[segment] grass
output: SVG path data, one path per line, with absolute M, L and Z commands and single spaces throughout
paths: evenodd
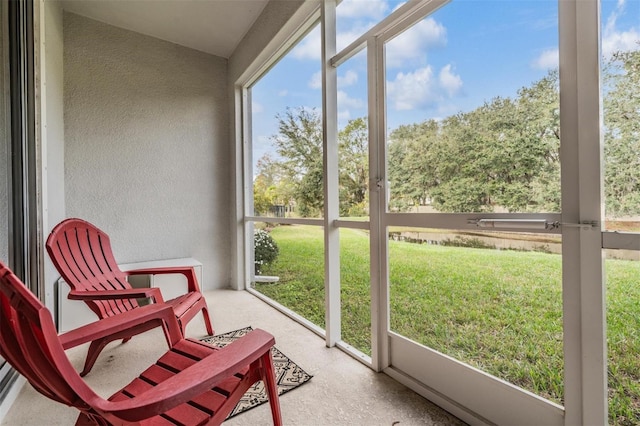
M 563 394 L 561 257 L 553 254 L 434 246 L 389 240 L 390 297 L 392 330 L 562 405 Z M 640 272 L 640 261 L 606 260 L 609 375 L 609 415 L 611 424 L 627 425 L 640 424 L 640 287 L 637 283 Z M 263 274 L 281 276 L 276 284 L 255 284 L 259 291 L 302 315 L 324 328 L 323 228 L 308 226 L 279 226 L 271 234 L 280 246 L 280 255 L 275 263 L 264 269 Z M 359 230 L 341 229 L 341 288 L 343 340 L 366 353 L 370 353 L 369 234 Z

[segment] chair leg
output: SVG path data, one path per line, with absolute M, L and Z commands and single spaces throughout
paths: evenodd
M 282 420 L 277 385 L 275 378 L 275 371 L 271 354 L 271 350 L 270 350 L 261 357 L 264 375 L 263 379 L 267 393 L 272 414 L 273 424 L 276 426 L 282 426 Z
M 186 332 L 186 328 L 188 324 L 188 321 L 183 321 L 183 319 L 181 318 L 176 317 L 178 324 L 180 328 L 180 332 L 184 338 Z
M 86 413 L 82 412 L 81 412 L 76 421 L 75 426 L 94 426 L 107 425 L 107 423 L 103 421 L 99 421 L 93 416 L 87 415 Z
M 207 307 L 203 307 L 202 310 L 203 317 L 206 329 L 207 329 L 208 335 L 213 336 L 214 334 L 214 330 L 211 323 L 210 318 Z
M 75 424 L 77 426 L 83 426 L 95 424 L 90 421 L 90 419 L 86 414 L 81 412 L 78 417 Z
M 83 377 L 89 373 L 98 357 L 100 353 L 104 348 L 111 340 L 105 338 L 92 341 L 89 347 L 83 370 L 79 375 Z

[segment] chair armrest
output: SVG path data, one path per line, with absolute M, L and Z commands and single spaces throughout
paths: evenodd
M 270 349 L 275 343 L 274 337 L 262 329 L 257 329 L 221 349 L 217 350 L 203 359 L 138 396 L 131 399 L 114 402 L 101 399 L 89 402 L 127 421 L 138 421 L 164 412 L 190 400 L 212 388 L 217 384 L 269 353 Z
M 73 290 L 69 292 L 68 299 L 75 300 L 101 300 L 124 299 L 151 298 L 156 303 L 164 303 L 160 289 L 156 288 L 140 288 L 138 289 L 106 290 L 86 291 L 81 291 Z
M 174 267 L 167 267 L 147 268 L 124 271 L 125 275 L 149 275 L 172 274 L 183 274 L 186 278 L 189 292 L 200 292 L 200 290 L 196 275 L 195 270 L 192 266 L 176 266 Z
M 64 350 L 92 341 L 113 335 L 115 333 L 132 329 L 142 324 L 152 321 L 157 321 L 159 326 L 164 324 L 168 331 L 171 337 L 170 345 L 180 340 L 181 336 L 180 329 L 174 314 L 173 310 L 169 305 L 163 304 L 151 304 L 113 316 L 102 319 L 69 331 L 59 335 L 60 342 Z

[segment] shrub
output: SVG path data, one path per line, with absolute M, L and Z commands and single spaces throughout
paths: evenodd
M 279 253 L 279 249 L 275 241 L 267 231 L 259 229 L 254 230 L 255 270 L 256 274 L 260 274 L 260 268 L 264 265 L 272 263 L 277 257 Z

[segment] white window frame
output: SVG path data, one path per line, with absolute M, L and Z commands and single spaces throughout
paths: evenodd
M 335 52 L 335 0 L 322 0 L 320 10 L 323 39 L 322 56 L 324 152 L 325 213 L 323 219 L 282 219 L 242 216 L 244 225 L 257 221 L 323 226 L 325 233 L 325 258 L 326 330 L 322 330 L 285 308 L 278 306 L 281 310 L 324 337 L 328 346 L 338 346 L 377 371 L 383 371 L 467 421 L 479 424 L 505 419 L 471 412 L 461 401 L 455 401 L 431 388 L 430 384 L 393 369 L 390 362 L 390 342 L 394 337 L 389 331 L 389 317 L 386 227 L 395 224 L 424 226 L 425 222 L 434 227 L 463 229 L 469 227 L 469 215 L 443 214 L 425 216 L 418 214 L 390 214 L 386 211 L 385 176 L 384 69 L 383 46 L 385 41 L 411 26 L 442 5 L 448 0 L 410 0 L 340 52 Z M 640 234 L 602 231 L 602 139 L 600 125 L 600 13 L 598 0 L 559 0 L 559 28 L 562 147 L 562 214 L 546 215 L 519 215 L 532 220 L 548 219 L 562 223 L 563 251 L 563 301 L 565 368 L 565 408 L 553 405 L 549 418 L 553 424 L 606 424 L 608 407 L 606 363 L 607 359 L 603 261 L 603 248 L 640 250 Z M 370 222 L 354 222 L 338 219 L 337 144 L 331 142 L 337 140 L 336 67 L 366 47 L 368 56 L 370 208 Z M 372 357 L 366 357 L 340 340 L 339 255 L 339 231 L 340 227 L 370 230 L 372 341 Z M 297 33 L 253 78 L 239 84 L 236 95 L 246 105 L 242 109 L 244 158 L 245 181 L 243 210 L 249 207 L 252 190 L 246 180 L 250 146 L 250 119 L 247 88 L 286 51 L 301 34 Z M 540 422 L 535 409 L 522 411 L 519 406 L 508 409 L 519 416 L 520 422 Z M 250 260 L 251 235 L 245 232 L 243 257 Z M 244 286 L 249 289 L 250 270 L 245 261 Z M 511 215 L 493 214 L 476 216 L 500 219 Z

